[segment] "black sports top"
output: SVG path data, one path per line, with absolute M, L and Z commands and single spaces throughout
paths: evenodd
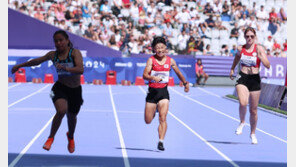
M 71 48 L 67 57 L 65 60 L 61 60 L 58 58 L 58 54 L 56 51 L 53 61 L 53 63 L 56 67 L 56 63 L 58 63 L 63 66 L 66 67 L 70 67 L 70 68 L 75 66 L 75 63 L 72 57 L 72 54 L 73 48 Z M 71 73 L 62 69 L 58 69 L 56 68 L 57 73 L 59 77 L 62 76 L 70 76 L 77 75 L 72 73 Z

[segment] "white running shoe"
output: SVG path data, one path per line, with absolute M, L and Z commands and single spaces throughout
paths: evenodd
M 251 134 L 250 137 L 252 141 L 252 144 L 258 144 L 258 142 L 255 134 Z
M 243 128 L 245 125 L 245 123 L 240 123 L 240 124 L 237 128 L 235 132 L 237 135 L 243 134 L 242 133 Z

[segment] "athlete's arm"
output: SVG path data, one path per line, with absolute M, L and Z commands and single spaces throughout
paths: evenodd
M 265 67 L 269 69 L 270 67 L 270 63 L 268 59 L 267 58 L 267 57 L 264 47 L 260 45 L 257 45 L 258 55 L 258 57 L 261 61 Z
M 143 79 L 147 80 L 151 81 L 149 80 L 154 80 L 156 82 L 160 82 L 161 80 L 161 78 L 149 75 L 150 71 L 151 73 L 152 67 L 152 60 L 150 57 L 147 61 L 146 66 L 143 73 Z
M 81 54 L 80 50 L 76 49 L 74 49 L 72 55 L 76 66 L 74 67 L 66 67 L 58 65 L 55 67 L 60 68 L 71 73 L 82 74 L 83 74 L 84 71 L 83 62 L 82 54 Z
M 229 76 L 232 81 L 234 79 L 233 74 L 234 74 L 234 70 L 236 66 L 240 60 L 240 53 L 242 48 L 241 47 L 240 45 L 238 48 L 238 52 L 237 52 L 233 61 L 233 62 L 230 72 Z
M 49 52 L 45 55 L 41 57 L 35 58 L 23 63 L 15 65 L 14 67 L 13 65 L 12 71 L 11 69 L 12 74 L 16 72 L 19 68 L 23 67 L 27 67 L 34 66 L 38 65 L 45 61 L 52 59 L 53 55 L 54 55 L 54 51 L 51 51 Z
M 174 59 L 172 57 L 171 59 L 171 66 L 177 75 L 178 77 L 182 82 L 185 87 L 184 90 L 186 92 L 190 91 L 189 90 L 189 83 L 188 83 L 183 75 L 179 69 Z

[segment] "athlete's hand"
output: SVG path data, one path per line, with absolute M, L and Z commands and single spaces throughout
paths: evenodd
M 163 81 L 162 80 L 160 77 L 154 76 L 153 79 L 156 83 Z
M 184 89 L 185 92 L 189 92 L 189 82 L 186 82 Z
M 234 79 L 233 74 L 234 74 L 234 70 L 231 70 L 229 76 L 232 81 Z
M 56 63 L 56 68 L 60 70 L 60 69 L 65 70 L 67 70 L 65 69 L 67 68 L 62 65 L 58 63 Z
M 19 67 L 20 69 L 19 65 L 17 65 L 13 66 L 13 68 L 11 70 L 12 75 L 13 74 L 17 71 L 18 71 Z

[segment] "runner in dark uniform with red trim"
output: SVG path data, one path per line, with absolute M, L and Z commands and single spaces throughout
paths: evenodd
M 167 51 L 165 38 L 161 37 L 155 37 L 152 43 L 152 48 L 155 55 L 150 57 L 147 62 L 143 75 L 144 80 L 149 80 L 149 86 L 147 95 L 146 99 L 145 112 L 145 122 L 150 125 L 155 115 L 157 109 L 159 113 L 159 123 L 158 132 L 159 136 L 158 149 L 164 151 L 163 141 L 166 133 L 167 127 L 166 117 L 168 112 L 169 106 L 169 93 L 167 89 L 168 84 L 169 80 L 169 75 L 171 68 L 174 70 L 178 77 L 183 83 L 185 92 L 189 92 L 189 83 L 185 79 L 185 78 L 180 71 L 174 59 L 166 55 Z
M 242 134 L 242 130 L 245 124 L 245 117 L 247 108 L 247 104 L 250 102 L 249 111 L 250 109 L 250 118 L 251 132 L 250 136 L 253 144 L 257 144 L 258 142 L 255 133 L 258 118 L 257 114 L 257 110 L 261 89 L 260 85 L 261 81 L 259 74 L 260 63 L 262 63 L 266 68 L 270 69 L 270 64 L 267 58 L 265 50 L 263 46 L 256 44 L 256 32 L 254 28 L 249 27 L 244 31 L 244 36 L 246 40 L 246 44 L 238 48 L 239 51 L 234 58 L 230 73 L 230 77 L 233 81 L 233 76 L 235 67 L 240 60 L 241 64 L 241 70 L 237 76 L 236 85 L 236 89 L 240 105 L 239 106 L 240 123 L 235 132 L 238 135 Z
M 83 102 L 82 95 L 82 89 L 80 83 L 80 75 L 84 73 L 82 53 L 78 49 L 74 49 L 67 33 L 63 30 L 59 30 L 54 33 L 53 37 L 56 49 L 56 51 L 51 51 L 42 57 L 36 58 L 24 63 L 16 65 L 12 68 L 12 73 L 16 72 L 20 67 L 26 67 L 38 65 L 45 61 L 50 60 L 52 61 L 56 68 L 58 76 L 58 80 L 53 86 L 50 95 L 56 109 L 56 113 L 53 119 L 50 134 L 47 140 L 43 146 L 44 150 L 50 150 L 52 144 L 54 140 L 54 136 L 59 128 L 63 118 L 66 113 L 68 121 L 68 127 L 69 131 L 67 132 L 68 146 L 68 151 L 71 153 L 75 152 L 74 133 L 77 121 L 77 115 Z

